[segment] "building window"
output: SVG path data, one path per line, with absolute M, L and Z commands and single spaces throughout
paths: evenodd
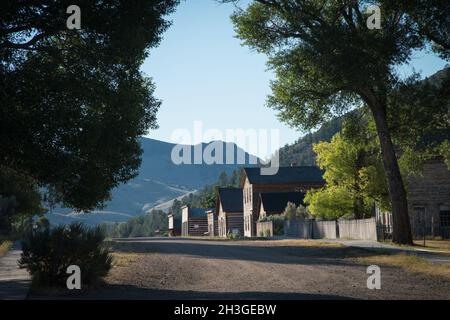
M 424 223 L 425 219 L 425 208 L 423 207 L 414 207 L 415 218 L 418 224 L 419 223 Z
M 440 216 L 441 226 L 444 227 L 450 227 L 450 207 L 448 206 L 441 206 L 440 209 Z

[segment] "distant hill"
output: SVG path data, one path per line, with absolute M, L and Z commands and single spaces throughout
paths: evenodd
M 315 165 L 315 154 L 312 148 L 313 144 L 323 141 L 329 142 L 334 135 L 341 130 L 344 116 L 334 119 L 322 125 L 320 129 L 315 132 L 306 135 L 298 140 L 294 143 L 283 147 L 279 149 L 280 157 L 280 162 L 281 166 L 290 166 L 291 164 L 300 165 Z
M 210 165 L 204 164 L 183 164 L 177 165 L 172 162 L 171 156 L 174 144 L 146 138 L 140 138 L 141 146 L 143 150 L 142 161 L 138 176 L 134 179 L 112 191 L 112 200 L 106 203 L 105 209 L 86 214 L 75 214 L 71 209 L 58 207 L 46 215 L 52 224 L 69 223 L 73 221 L 80 221 L 90 224 L 96 224 L 102 222 L 115 222 L 126 221 L 131 217 L 145 213 L 154 207 L 167 207 L 166 203 L 173 199 L 195 191 L 209 184 L 215 183 L 220 173 L 224 171 L 229 174 L 239 167 L 260 160 L 231 143 L 217 142 L 225 149 L 227 147 L 232 149 L 237 160 L 238 151 L 245 153 L 245 164 L 216 164 Z M 185 146 L 186 150 L 190 150 L 193 163 L 195 148 L 204 151 L 211 143 L 194 146 Z M 226 152 L 224 151 L 222 162 L 226 162 Z

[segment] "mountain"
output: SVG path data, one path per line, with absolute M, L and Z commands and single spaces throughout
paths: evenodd
M 315 154 L 312 148 L 313 144 L 323 141 L 329 142 L 333 136 L 341 130 L 343 121 L 346 115 L 336 118 L 322 125 L 320 129 L 312 133 L 309 133 L 292 144 L 284 146 L 279 150 L 281 166 L 289 166 L 293 164 L 298 165 L 309 165 L 307 166 L 315 165 Z
M 125 221 L 132 217 L 149 211 L 154 207 L 167 209 L 172 199 L 194 192 L 206 185 L 215 183 L 220 173 L 224 171 L 229 174 L 239 167 L 257 162 L 259 159 L 249 154 L 234 144 L 217 141 L 200 144 L 195 146 L 187 145 L 178 146 L 174 144 L 147 138 L 141 138 L 140 141 L 143 152 L 141 165 L 137 177 L 113 190 L 111 200 L 106 203 L 104 209 L 88 213 L 77 213 L 68 208 L 56 207 L 48 213 L 47 217 L 52 224 L 68 223 L 77 221 L 92 225 L 102 222 L 118 222 Z M 218 162 L 224 164 L 213 164 L 209 165 L 204 162 L 200 164 L 194 164 L 194 156 L 196 151 L 217 156 Z M 178 155 L 186 155 L 186 163 L 177 165 L 172 160 L 172 152 L 176 146 L 187 153 L 179 152 Z M 231 159 L 234 164 L 226 164 L 226 150 L 232 151 L 235 156 Z M 236 165 L 239 153 L 244 155 L 244 163 Z M 214 147 L 219 151 L 222 147 L 222 152 L 211 152 Z

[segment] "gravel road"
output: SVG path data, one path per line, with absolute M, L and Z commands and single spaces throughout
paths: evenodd
M 409 273 L 398 267 L 381 267 L 381 290 L 368 290 L 367 285 L 367 265 L 356 263 L 354 259 L 347 258 L 352 249 L 333 244 L 307 242 L 300 245 L 298 241 L 213 241 L 182 239 L 155 238 L 153 239 L 137 239 L 115 242 L 114 246 L 119 262 L 112 270 L 106 279 L 107 283 L 106 287 L 93 292 L 77 294 L 76 298 L 89 299 L 326 299 L 450 299 L 450 281 L 435 277 Z

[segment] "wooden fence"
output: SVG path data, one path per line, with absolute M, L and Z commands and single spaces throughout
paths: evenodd
M 257 231 L 256 235 L 259 237 L 272 237 L 273 235 L 273 225 L 272 221 L 267 221 L 265 222 L 257 222 L 256 225 L 256 231 Z
M 338 222 L 339 232 L 339 238 L 346 239 L 371 240 L 377 241 L 377 227 L 375 218 L 371 218 L 369 219 L 347 220 L 341 220 Z
M 377 230 L 375 218 L 370 219 L 354 220 L 324 221 L 308 220 L 294 220 L 286 221 L 284 225 L 284 230 L 285 236 L 307 239 L 335 239 L 340 238 L 349 239 L 372 240 L 377 240 Z
M 336 221 L 327 221 L 305 220 L 291 220 L 285 222 L 284 231 L 286 236 L 296 237 L 304 239 L 320 239 L 324 238 L 329 239 L 336 239 L 337 236 L 336 231 Z

